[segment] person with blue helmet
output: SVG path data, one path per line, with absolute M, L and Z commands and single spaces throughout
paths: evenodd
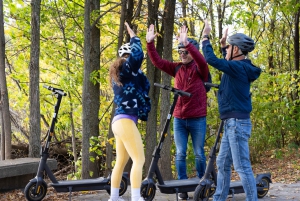
M 157 52 L 154 43 L 154 39 L 158 35 L 154 33 L 154 25 L 150 25 L 146 35 L 147 49 L 148 54 L 152 62 L 155 66 L 171 76 L 175 78 L 175 88 L 191 93 L 192 97 L 179 97 L 173 114 L 174 118 L 173 129 L 174 127 L 174 137 L 176 148 L 176 156 L 175 163 L 178 175 L 178 179 L 188 179 L 186 167 L 186 154 L 189 134 L 191 136 L 195 158 L 195 164 L 197 172 L 197 175 L 200 179 L 204 174 L 206 167 L 206 160 L 204 147 L 206 132 L 207 99 L 206 90 L 202 81 L 208 81 L 208 66 L 203 56 L 199 51 L 199 43 L 193 39 L 187 37 L 187 27 L 183 26 L 181 27 L 179 40 L 178 51 L 181 61 L 179 62 L 172 62 L 161 58 Z M 179 194 L 179 199 L 189 199 L 187 191 Z
M 203 33 L 202 50 L 208 64 L 217 69 L 223 72 L 218 93 L 218 104 L 220 117 L 224 122 L 224 131 L 218 156 L 216 161 L 218 170 L 217 177 L 217 187 L 213 197 L 213 201 L 226 201 L 229 191 L 231 176 L 231 167 L 233 163 L 235 171 L 239 174 L 246 196 L 246 201 L 257 201 L 257 194 L 256 181 L 254 177 L 251 165 L 249 147 L 248 141 L 251 135 L 252 123 L 251 125 L 250 114 L 252 110 L 252 106 L 250 88 L 251 83 L 257 79 L 261 73 L 261 69 L 252 64 L 251 60 L 247 58 L 249 52 L 254 51 L 255 44 L 252 38 L 242 33 L 237 33 L 232 35 L 227 38 L 228 29 L 227 28 L 223 36 L 220 40 L 222 51 L 224 58 L 220 59 L 216 57 L 209 39 L 211 28 L 206 19 Z M 225 43 L 227 39 L 228 45 Z

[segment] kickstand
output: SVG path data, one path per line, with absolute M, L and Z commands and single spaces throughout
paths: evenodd
M 232 189 L 232 200 L 230 201 L 235 201 L 234 194 L 234 189 Z
M 178 201 L 178 188 L 175 188 L 176 192 L 176 201 Z
M 71 197 L 72 195 L 72 187 L 70 185 L 69 190 L 69 201 L 73 200 L 72 199 Z

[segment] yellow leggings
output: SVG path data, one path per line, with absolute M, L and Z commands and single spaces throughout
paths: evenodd
M 140 188 L 142 180 L 142 171 L 145 160 L 143 145 L 140 132 L 138 130 L 136 125 L 133 120 L 128 119 L 124 118 L 116 121 L 112 124 L 112 130 L 114 134 L 116 141 L 116 163 L 113 169 L 111 179 L 111 187 L 115 188 L 119 188 L 124 168 L 128 161 L 130 156 L 133 162 L 130 174 L 130 180 L 132 188 Z

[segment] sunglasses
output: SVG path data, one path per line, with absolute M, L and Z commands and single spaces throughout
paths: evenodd
M 229 44 L 225 46 L 225 49 L 228 49 L 230 45 Z
M 183 54 L 186 55 L 190 53 L 186 50 L 178 50 L 179 55 Z

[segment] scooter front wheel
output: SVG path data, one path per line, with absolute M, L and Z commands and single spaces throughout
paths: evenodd
M 144 199 L 146 201 L 152 201 L 154 199 L 156 191 L 155 187 L 151 186 L 149 186 L 149 192 L 147 193 L 148 184 L 142 184 L 141 187 L 141 195 Z
M 258 190 L 257 193 L 258 198 L 262 198 L 267 194 L 269 190 L 270 182 L 268 178 L 267 177 L 263 177 L 261 180 L 261 181 L 258 185 L 258 187 L 264 189 L 262 190 Z
M 47 185 L 45 181 L 42 181 L 42 182 L 38 189 L 37 188 L 37 193 L 35 193 L 36 189 L 36 187 L 37 181 L 30 181 L 26 186 L 24 190 L 24 192 L 26 200 L 31 201 L 40 201 L 46 196 L 47 190 Z
M 122 177 L 119 190 L 119 196 L 122 196 L 127 190 L 128 185 L 127 178 L 126 178 L 122 176 Z M 106 190 L 109 195 L 110 195 L 110 188 Z M 110 186 L 110 179 L 108 183 Z
M 210 189 L 208 192 L 205 192 L 205 187 L 207 186 L 199 185 L 198 185 L 195 190 L 193 198 L 194 201 L 208 201 L 210 196 L 212 196 L 214 192 L 215 191 L 211 192 L 210 193 Z

